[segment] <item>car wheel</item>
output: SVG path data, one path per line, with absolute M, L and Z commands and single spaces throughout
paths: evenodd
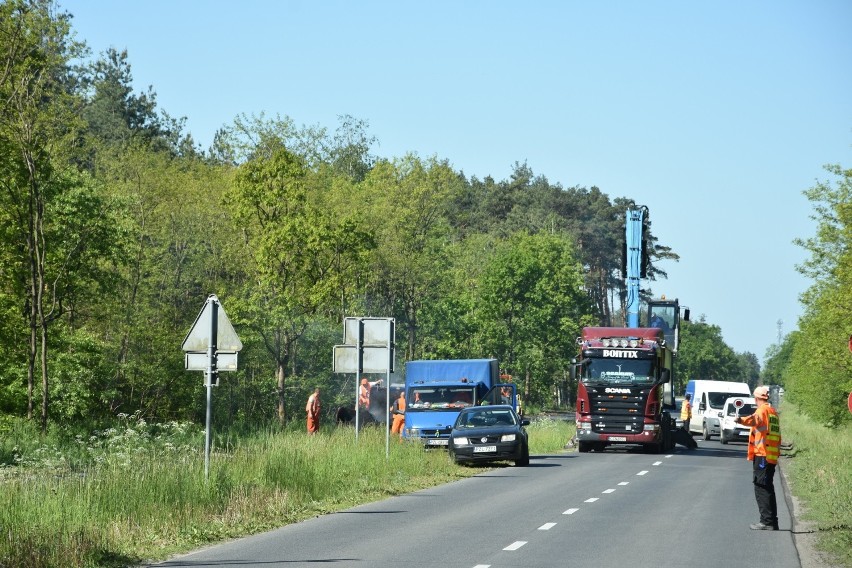
M 706 422 L 705 422 L 703 426 L 703 439 L 706 440 L 710 440 L 711 436 L 709 428 Z
M 720 435 L 720 440 L 721 444 L 725 445 L 728 443 L 728 439 L 725 437 L 724 432 L 721 432 Z

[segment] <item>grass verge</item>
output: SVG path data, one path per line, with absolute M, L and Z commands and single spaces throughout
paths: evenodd
M 837 566 L 852 567 L 852 426 L 830 429 L 814 423 L 799 413 L 795 406 L 786 402 L 782 407 L 782 439 L 785 444 L 792 442 L 793 450 L 785 452 L 789 460 L 786 473 L 791 484 L 791 491 L 803 504 L 805 519 L 813 522 L 818 531 L 817 538 L 819 550 L 828 554 L 832 563 Z
M 203 432 L 189 424 L 150 425 L 134 416 L 124 418 L 118 426 L 84 438 L 40 437 L 25 424 L 7 426 L 0 443 L 0 567 L 26 568 L 132 566 L 191 550 L 204 544 L 267 530 L 322 514 L 467 477 L 484 470 L 453 465 L 444 451 L 426 451 L 418 444 L 392 441 L 386 455 L 384 430 L 367 427 L 356 442 L 352 428 L 331 428 L 309 437 L 299 428 L 261 432 L 237 438 L 219 437 L 211 456 L 209 479 L 204 479 Z M 558 452 L 573 435 L 573 423 L 543 418 L 529 426 L 532 454 Z

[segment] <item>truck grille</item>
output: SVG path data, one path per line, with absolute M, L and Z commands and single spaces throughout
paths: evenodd
M 617 393 L 605 392 L 608 387 L 596 387 L 586 386 L 591 408 L 591 421 L 592 431 L 604 434 L 638 434 L 644 431 L 644 413 L 645 405 L 650 389 L 646 387 L 620 388 L 618 389 L 626 392 Z

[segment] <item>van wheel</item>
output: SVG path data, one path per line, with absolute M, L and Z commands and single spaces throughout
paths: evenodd
M 724 435 L 724 433 L 720 433 L 720 440 L 721 444 L 725 445 L 728 444 L 728 440 Z
M 709 428 L 706 422 L 705 422 L 703 426 L 703 439 L 706 440 L 710 440 L 711 436 Z

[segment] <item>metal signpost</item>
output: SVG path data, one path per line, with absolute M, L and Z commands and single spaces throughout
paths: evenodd
M 356 410 L 355 419 L 356 423 L 355 432 L 357 441 L 360 421 L 360 406 L 358 402 L 359 376 L 363 373 L 386 373 L 385 385 L 386 389 L 386 426 L 390 426 L 390 375 L 394 370 L 395 346 L 395 318 L 348 317 L 344 319 L 344 344 L 333 346 L 333 373 L 355 373 Z M 386 428 L 386 455 L 389 455 L 389 428 Z
M 237 370 L 237 354 L 242 348 L 242 344 L 216 295 L 211 293 L 207 299 L 188 334 L 182 344 L 182 349 L 185 353 L 185 369 L 204 371 L 207 394 L 205 449 L 205 480 L 209 475 L 210 437 L 211 429 L 212 387 L 218 385 L 219 372 Z

